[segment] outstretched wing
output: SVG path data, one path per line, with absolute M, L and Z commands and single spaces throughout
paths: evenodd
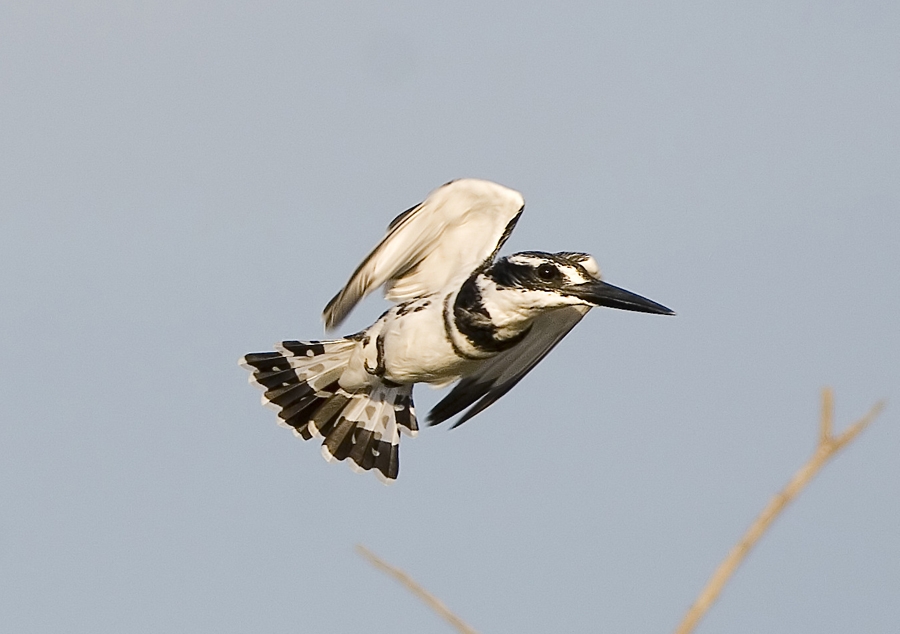
M 483 364 L 476 373 L 461 380 L 428 414 L 429 425 L 436 425 L 468 409 L 456 422 L 453 427 L 459 426 L 491 405 L 511 389 L 575 326 L 591 308 L 587 306 L 571 306 L 542 314 L 536 318 L 527 336 L 513 348 L 499 354 Z
M 343 321 L 359 301 L 378 287 L 385 285 L 385 295 L 391 301 L 402 301 L 437 292 L 457 280 L 461 282 L 486 260 L 494 257 L 511 232 L 524 207 L 524 200 L 520 193 L 492 182 L 475 179 L 460 179 L 446 184 L 430 193 L 422 203 L 402 213 L 390 223 L 387 234 L 358 267 L 345 286 L 326 306 L 323 317 L 327 329 L 335 328 Z

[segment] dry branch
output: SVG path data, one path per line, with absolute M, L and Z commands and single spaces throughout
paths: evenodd
M 822 409 L 818 444 L 811 458 L 797 472 L 782 491 L 772 498 L 741 539 L 732 549 L 721 563 L 676 630 L 674 634 L 690 634 L 718 597 L 726 583 L 775 519 L 797 496 L 818 472 L 838 451 L 849 443 L 874 420 L 884 407 L 880 401 L 863 417 L 837 436 L 833 435 L 833 395 L 831 389 L 825 388 L 822 397 Z M 478 634 L 473 629 L 448 609 L 446 605 L 423 588 L 405 572 L 385 562 L 361 545 L 357 545 L 357 551 L 373 565 L 396 579 L 459 632 L 463 634 Z
M 756 519 L 739 542 L 735 545 L 713 574 L 703 591 L 688 611 L 679 627 L 675 630 L 676 634 L 690 634 L 718 596 L 724 586 L 749 552 L 780 513 L 800 492 L 814 476 L 839 450 L 850 442 L 873 421 L 883 408 L 883 403 L 879 402 L 863 417 L 838 436 L 833 436 L 833 395 L 831 389 L 825 388 L 822 397 L 822 411 L 818 446 L 810 459 L 794 476 L 784 489 L 773 498 Z
M 399 581 L 409 590 L 435 612 L 453 626 L 460 634 L 477 634 L 477 632 L 449 610 L 445 604 L 427 591 L 409 576 L 406 572 L 391 565 L 382 560 L 362 545 L 357 545 L 356 548 L 358 553 L 365 558 L 377 568 L 390 575 Z

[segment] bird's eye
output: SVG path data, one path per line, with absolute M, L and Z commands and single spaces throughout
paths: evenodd
M 537 269 L 537 274 L 540 279 L 546 281 L 550 281 L 556 279 L 559 275 L 559 270 L 554 266 L 550 264 L 541 264 Z

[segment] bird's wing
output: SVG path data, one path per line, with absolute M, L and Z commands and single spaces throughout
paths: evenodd
M 345 286 L 326 306 L 323 315 L 327 330 L 338 326 L 361 299 L 383 284 L 388 300 L 403 301 L 439 291 L 458 279 L 460 283 L 486 260 L 492 259 L 512 231 L 525 203 L 520 193 L 492 182 L 474 179 L 460 179 L 446 184 L 430 193 L 422 203 L 402 213 L 390 223 L 386 235 L 358 267 Z
M 581 319 L 591 308 L 587 306 L 570 306 L 542 314 L 536 318 L 527 336 L 513 348 L 499 354 L 480 366 L 477 372 L 461 380 L 428 414 L 429 425 L 436 425 L 468 409 L 452 427 L 457 427 L 491 405 L 516 385 Z

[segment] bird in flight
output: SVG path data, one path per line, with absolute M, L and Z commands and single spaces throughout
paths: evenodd
M 400 433 L 415 437 L 419 430 L 412 397 L 414 383 L 427 383 L 437 387 L 457 384 L 428 414 L 428 424 L 435 425 L 460 414 L 455 427 L 475 416 L 512 389 L 594 306 L 668 315 L 675 313 L 660 304 L 602 281 L 596 261 L 588 253 L 528 251 L 497 257 L 524 210 L 524 199 L 518 192 L 495 183 L 476 179 L 459 179 L 437 188 L 421 203 L 400 214 L 389 225 L 386 234 L 353 273 L 345 286 L 326 306 L 323 315 L 327 331 L 338 327 L 362 298 L 384 285 L 386 299 L 397 302 L 366 330 L 345 337 L 324 341 L 285 341 L 275 346 L 277 351 L 246 354 L 239 363 L 251 372 L 250 381 L 263 389 L 262 403 L 276 411 L 280 423 L 304 439 L 321 438 L 323 456 L 330 461 L 347 461 L 356 470 L 373 470 L 386 483 L 398 476 Z

